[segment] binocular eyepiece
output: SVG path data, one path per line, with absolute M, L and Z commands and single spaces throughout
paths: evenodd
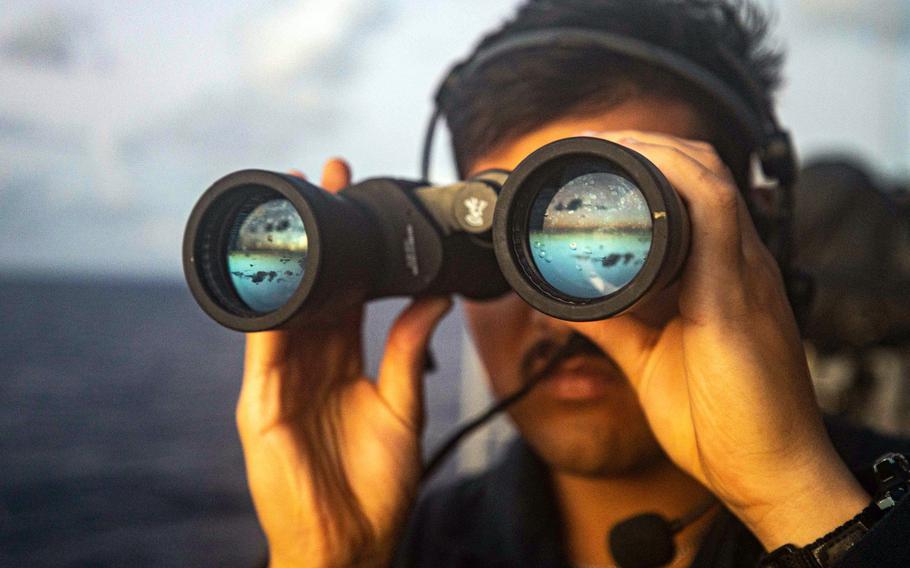
M 295 176 L 259 170 L 242 170 L 220 179 L 203 194 L 190 216 L 183 243 L 184 271 L 192 293 L 204 311 L 225 327 L 247 332 L 319 324 L 336 316 L 347 307 L 382 297 L 457 294 L 476 300 L 495 298 L 513 288 L 532 307 L 559 319 L 578 321 L 604 319 L 630 310 L 675 280 L 689 251 L 689 220 L 682 201 L 658 169 L 643 156 L 627 148 L 601 139 L 581 137 L 554 141 L 531 154 L 511 172 L 493 170 L 445 187 L 391 178 L 372 178 L 331 194 Z

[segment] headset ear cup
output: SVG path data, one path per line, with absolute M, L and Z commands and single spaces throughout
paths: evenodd
M 809 321 L 812 305 L 816 290 L 815 281 L 812 275 L 796 267 L 788 267 L 785 272 L 785 284 L 787 295 L 800 331 L 804 336 L 806 327 Z
M 784 187 L 792 186 L 797 176 L 797 162 L 791 136 L 788 132 L 777 127 L 776 120 L 769 116 L 775 126 L 775 131 L 769 135 L 760 151 L 760 158 L 763 170 L 766 175 L 776 180 L 777 184 Z

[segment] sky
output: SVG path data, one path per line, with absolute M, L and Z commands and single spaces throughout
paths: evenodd
M 0 269 L 5 274 L 38 274 L 53 277 L 181 278 L 180 246 L 184 224 L 196 199 L 209 184 L 230 171 L 251 167 L 282 170 L 297 167 L 315 178 L 325 158 L 341 154 L 350 160 L 357 178 L 381 175 L 416 176 L 419 147 L 433 89 L 450 63 L 467 53 L 481 33 L 508 17 L 516 4 L 514 0 L 280 0 L 164 1 L 6 0 L 0 15 Z M 778 39 L 789 49 L 788 82 L 780 98 L 781 120 L 792 129 L 803 157 L 829 151 L 854 153 L 888 176 L 910 174 L 910 23 L 910 0 L 792 0 L 767 3 L 779 13 Z M 446 151 L 436 153 L 438 178 L 452 179 Z

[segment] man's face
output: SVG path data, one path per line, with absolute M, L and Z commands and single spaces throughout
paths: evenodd
M 663 455 L 645 418 L 634 390 L 614 363 L 601 352 L 582 348 L 562 361 L 524 400 L 512 407 L 510 415 L 524 438 L 554 470 L 589 476 L 623 475 L 648 466 Z M 467 321 L 480 355 L 490 376 L 494 393 L 499 399 L 516 391 L 527 381 L 529 375 L 546 363 L 548 355 L 564 344 L 573 333 L 563 322 L 536 311 L 511 292 L 504 297 L 491 301 L 466 303 Z M 508 143 L 478 160 L 472 167 L 473 173 L 492 168 L 513 169 L 523 158 L 546 143 L 588 132 L 634 130 L 665 133 L 685 138 L 703 138 L 695 113 L 685 103 L 663 100 L 638 98 L 597 116 L 556 121 Z M 672 286 L 646 306 L 625 317 L 635 317 L 653 327 L 661 327 L 676 311 L 676 291 Z

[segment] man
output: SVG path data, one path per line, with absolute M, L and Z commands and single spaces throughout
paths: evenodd
M 513 393 L 560 346 L 581 335 L 580 348 L 559 362 L 555 371 L 509 412 L 523 439 L 492 472 L 428 496 L 412 513 L 419 477 L 423 354 L 432 328 L 450 307 L 449 299 L 417 299 L 392 326 L 377 382 L 361 376 L 360 313 L 340 314 L 335 327 L 250 334 L 237 416 L 253 499 L 269 543 L 272 566 L 388 566 L 397 549 L 400 563 L 424 566 L 614 566 L 605 536 L 624 520 L 651 511 L 678 520 L 716 499 L 718 505 L 680 531 L 673 566 L 746 566 L 787 543 L 803 547 L 841 527 L 870 504 L 872 487 L 861 485 L 851 472 L 886 450 L 901 450 L 888 441 L 846 435 L 836 450 L 816 405 L 800 339 L 777 264 L 762 242 L 744 203 L 749 149 L 727 130 L 724 118 L 682 80 L 596 48 L 512 52 L 505 61 L 493 61 L 442 103 L 462 175 L 493 168 L 509 169 L 546 142 L 578 135 L 598 136 L 632 148 L 654 162 L 686 202 L 692 226 L 691 250 L 681 278 L 656 300 L 629 314 L 599 322 L 571 323 L 541 315 L 512 294 L 490 302 L 466 302 L 467 320 L 498 397 Z M 766 25 L 757 10 L 722 1 L 638 0 L 530 2 L 485 44 L 525 30 L 580 27 L 639 37 L 707 67 L 738 89 L 717 53 L 730 50 L 768 93 L 778 82 L 779 57 L 763 46 Z M 844 566 L 903 565 L 907 551 L 869 551 L 910 536 L 908 505 L 900 504 L 843 558 Z M 321 185 L 331 192 L 349 185 L 350 173 L 344 161 L 332 160 L 325 167 Z

